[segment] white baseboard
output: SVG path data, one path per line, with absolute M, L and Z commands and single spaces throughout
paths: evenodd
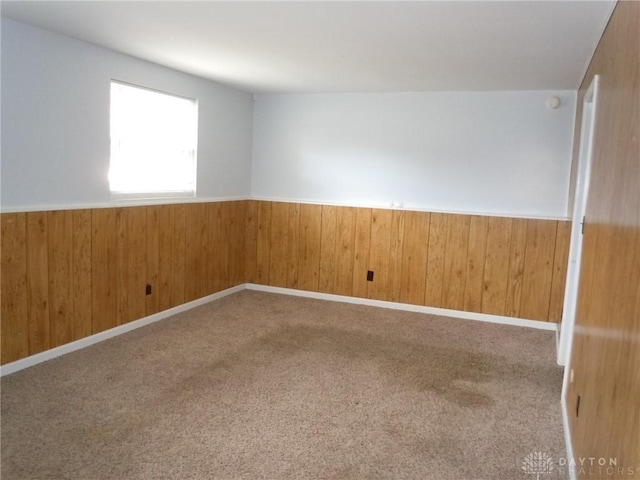
M 143 318 L 55 348 L 13 362 L 0 367 L 0 377 L 7 375 L 120 335 L 229 295 L 246 289 L 304 297 L 355 304 L 422 313 L 480 321 L 546 330 L 556 330 L 556 325 L 552 323 L 502 316 L 468 312 L 431 307 L 352 297 L 253 284 L 248 283 L 236 286 L 225 290 Z
M 245 284 L 242 284 L 195 300 L 146 317 L 78 340 L 13 362 L 0 367 L 0 377 L 7 375 L 66 354 L 92 345 L 139 328 L 202 305 L 245 289 Z
M 268 286 L 248 283 L 245 288 L 252 290 L 289 295 L 355 304 L 373 306 L 390 309 L 422 313 L 480 321 L 532 328 L 552 331 L 556 331 L 556 324 L 554 323 L 522 319 L 511 317 L 469 312 L 424 306 L 361 298 L 314 292 L 278 287 Z

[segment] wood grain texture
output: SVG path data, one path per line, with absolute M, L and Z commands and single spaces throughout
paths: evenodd
M 73 324 L 74 340 L 78 340 L 92 334 L 91 321 L 92 313 L 92 237 L 91 210 L 74 210 L 73 215 L 73 248 L 72 271 L 73 317 Z
M 355 208 L 349 207 L 342 207 L 337 210 L 336 219 L 337 238 L 336 241 L 336 265 L 334 285 L 334 293 L 340 295 L 351 296 L 353 291 L 353 285 L 355 250 L 355 243 L 357 212 Z
M 70 342 L 75 339 L 73 315 L 72 273 L 73 247 L 73 211 L 50 211 L 48 215 L 48 251 L 49 301 L 50 311 L 49 315 L 50 327 L 50 347 L 56 347 Z
M 449 215 L 447 226 L 447 232 L 444 265 L 443 290 L 442 304 L 444 308 L 459 310 L 464 310 L 464 295 L 466 279 L 466 266 L 469 237 L 470 217 L 466 215 Z
M 596 50 L 578 93 L 579 107 L 595 75 L 601 75 L 597 102 L 591 178 L 588 194 L 575 330 L 569 367 L 574 371 L 574 381 L 569 384 L 565 407 L 568 411 L 574 457 L 615 458 L 619 466 L 635 468 L 640 466 L 640 410 L 637 405 L 640 394 L 640 219 L 640 45 L 637 38 L 640 27 L 640 2 L 618 2 Z M 638 469 L 629 473 L 604 476 L 600 478 L 636 478 Z M 575 129 L 579 136 L 582 116 L 577 116 Z M 579 416 L 575 414 L 578 394 L 581 398 Z M 590 478 L 587 471 L 578 478 Z M 577 160 L 577 150 L 574 154 L 574 164 Z
M 530 219 L 527 223 L 527 233 L 525 251 L 521 306 L 519 315 L 524 319 L 544 320 L 548 319 L 550 296 L 557 228 L 557 222 L 551 222 L 543 220 L 534 220 Z
M 367 272 L 369 269 L 369 255 L 371 235 L 371 209 L 367 208 L 358 208 L 356 212 L 355 237 L 353 272 L 352 295 L 355 297 L 367 298 L 368 292 Z
M 92 210 L 92 265 L 91 269 L 92 279 L 92 333 L 97 333 L 117 326 L 117 263 L 116 252 L 117 246 L 116 209 L 107 208 Z
M 160 301 L 162 290 L 160 283 L 159 267 L 160 255 L 160 238 L 159 223 L 162 212 L 163 206 L 149 206 L 145 208 L 146 214 L 146 280 L 152 287 L 152 291 L 150 295 L 146 295 L 146 315 L 150 315 L 160 311 Z
M 270 253 L 271 245 L 270 239 L 271 217 L 271 210 L 272 206 L 271 202 L 258 202 L 257 244 L 256 263 L 256 283 L 264 285 L 269 285 L 269 279 Z
M 218 280 L 215 287 L 206 292 L 207 295 L 217 291 L 226 289 L 234 285 L 234 281 L 238 276 L 238 272 L 242 267 L 239 265 L 242 261 L 242 248 L 241 241 L 233 240 L 238 238 L 242 234 L 240 227 L 238 215 L 243 215 L 239 208 L 238 202 L 224 202 L 219 204 L 220 218 L 220 230 L 221 236 L 216 236 L 219 247 L 213 246 L 214 250 L 219 250 L 216 254 L 216 264 L 218 268 L 215 274 Z M 238 283 L 242 282 L 241 278 Z
M 245 282 L 247 268 L 246 219 L 249 215 L 248 201 L 229 202 L 54 211 L 23 214 L 3 214 L 2 262 L 2 362 L 7 363 L 185 303 L 185 291 L 198 298 Z M 152 295 L 146 295 L 145 289 L 148 282 L 152 287 Z
M 244 281 L 248 283 L 256 283 L 256 272 L 258 247 L 257 243 L 258 239 L 258 203 L 254 200 L 247 200 L 245 203 L 245 223 L 244 240 L 245 256 L 243 260 L 244 270 Z
M 27 287 L 26 223 L 26 213 L 8 213 L 1 215 L 1 253 L 0 257 L 1 267 L 1 295 L 0 299 L 1 327 L 1 359 L 3 364 L 23 358 L 29 355 L 29 333 Z
M 232 201 L 206 204 L 205 223 L 205 241 L 207 245 L 203 250 L 206 266 L 202 283 L 201 296 L 205 296 L 245 282 L 245 271 L 246 267 L 245 260 L 247 253 L 244 237 L 246 233 L 246 219 L 247 211 L 244 201 Z
M 490 217 L 488 221 L 486 248 L 486 254 L 483 279 L 482 313 L 505 315 L 507 286 L 508 287 L 512 218 Z
M 562 296 L 567 231 L 557 227 L 558 222 L 547 220 L 503 219 L 452 214 L 255 201 L 231 201 L 2 215 L 3 226 L 2 265 L 3 362 L 12 361 L 152 314 L 248 281 L 353 296 L 519 316 L 523 285 L 528 285 L 525 311 L 555 322 Z M 366 282 L 367 271 L 374 271 L 374 282 Z M 152 295 L 145 295 L 146 283 L 152 285 Z M 527 223 L 533 224 L 527 236 Z
M 129 321 L 128 315 L 129 290 L 128 286 L 129 266 L 129 223 L 129 214 L 132 210 L 129 208 L 116 208 L 116 218 L 116 285 L 117 325 L 121 325 Z
M 399 302 L 422 305 L 424 301 L 426 285 L 427 266 L 429 241 L 430 213 L 424 212 L 417 212 L 407 211 L 405 215 L 404 224 L 402 256 L 401 261 L 401 278 L 399 296 Z
M 522 286 L 524 271 L 524 264 L 527 233 L 527 219 L 513 219 L 511 225 L 511 239 L 509 263 L 509 272 L 506 295 L 505 315 L 512 317 L 519 317 L 520 311 L 522 292 Z
M 257 240 L 258 202 L 253 200 L 246 201 L 245 240 L 245 256 L 244 265 L 245 271 L 244 280 L 248 283 L 257 283 L 256 277 L 257 259 Z
M 531 228 L 527 237 L 528 220 L 494 217 L 379 209 L 308 205 L 295 203 L 257 202 L 256 212 L 263 211 L 255 241 L 262 246 L 260 257 L 270 259 L 263 274 L 274 286 L 282 286 L 285 281 L 288 288 L 302 288 L 296 284 L 299 275 L 313 282 L 304 288 L 321 292 L 477 312 L 516 316 L 520 314 L 523 282 L 528 287 L 524 310 L 531 319 L 548 321 L 552 305 L 562 300 L 566 231 L 558 229 L 556 220 L 531 220 Z M 309 237 L 313 240 L 311 261 L 304 265 Z M 368 269 L 374 272 L 374 280 L 370 283 L 366 279 Z M 525 252 L 529 259 L 525 273 Z
M 389 290 L 388 297 L 390 301 L 397 302 L 401 302 L 402 293 L 403 269 L 404 262 L 403 258 L 404 240 L 406 212 L 402 210 L 393 210 L 392 218 L 390 247 L 389 258 Z M 421 304 L 424 297 L 424 289 L 422 289 L 422 297 L 417 301 Z M 425 238 L 424 241 L 427 242 L 429 240 Z
M 201 239 L 199 281 L 199 287 L 197 291 L 198 298 L 204 297 L 213 291 L 224 289 L 228 280 L 229 266 L 232 262 L 230 245 L 226 242 L 225 237 L 231 233 L 232 226 L 226 223 L 231 215 L 228 206 L 220 203 L 202 203 L 202 210 Z
M 156 298 L 159 311 L 165 310 L 184 302 L 184 286 L 185 264 L 186 233 L 184 228 L 179 228 L 177 223 L 180 218 L 186 226 L 186 211 L 178 212 L 178 205 L 164 205 L 159 207 L 157 223 L 158 258 L 157 263 L 158 268 L 157 281 L 153 288 L 152 296 Z M 153 236 L 152 226 L 148 225 L 148 235 Z
M 163 262 L 161 257 L 161 270 L 162 279 L 169 275 L 168 287 L 170 300 L 169 304 L 171 307 L 180 305 L 186 302 L 186 292 L 185 288 L 187 276 L 191 274 L 187 269 L 187 213 L 189 205 L 183 204 L 171 205 L 170 231 L 173 232 L 170 239 L 171 247 L 171 252 L 166 264 L 171 267 L 168 271 L 163 273 Z
M 26 249 L 27 271 L 27 297 L 29 332 L 29 353 L 33 354 L 41 352 L 51 348 L 50 329 L 49 294 L 49 274 L 48 219 L 47 212 L 32 212 L 26 214 Z M 66 244 L 62 243 L 61 249 L 65 249 Z
M 300 204 L 296 203 L 291 203 L 289 206 L 289 217 L 287 234 L 289 238 L 287 256 L 287 288 L 297 288 L 298 286 L 299 265 L 300 233 Z
M 127 287 L 129 294 L 129 301 L 128 322 L 142 318 L 146 316 L 146 293 L 145 293 L 147 282 L 147 240 L 146 236 L 147 224 L 146 226 L 147 214 L 146 207 L 131 207 L 128 219 L 129 239 L 127 243 L 128 266 Z
M 116 267 L 117 275 L 117 324 L 121 325 L 146 316 L 146 298 L 145 294 L 146 278 L 146 208 L 134 207 L 116 209 L 116 226 L 117 232 L 116 253 L 117 263 Z
M 559 221 L 557 225 L 557 230 L 555 242 L 553 268 L 548 321 L 557 323 L 561 321 L 562 317 L 568 260 L 571 228 L 571 222 L 567 221 Z
M 270 246 L 271 244 L 269 259 L 269 285 L 280 287 L 287 287 L 289 238 L 289 204 L 286 203 L 274 202 L 271 207 Z
M 189 204 L 187 209 L 186 226 L 186 263 L 185 288 L 185 303 L 201 297 L 202 291 L 202 284 L 206 270 L 206 264 L 203 260 L 203 249 L 205 248 L 206 234 L 206 220 L 204 204 Z
M 225 289 L 244 283 L 245 283 L 244 268 L 244 264 L 246 256 L 246 245 L 244 239 L 245 228 L 244 227 L 247 210 L 245 201 L 234 201 L 229 203 L 228 213 L 229 225 L 229 234 L 226 239 L 227 244 L 230 246 L 229 251 L 229 255 L 230 261 L 226 275 Z M 209 294 L 217 292 L 217 288 L 209 292 Z
M 391 231 L 393 212 L 387 209 L 372 209 L 371 214 L 371 226 L 368 270 L 374 271 L 374 280 L 371 282 L 367 282 L 367 297 L 371 299 L 382 300 L 389 300 L 389 257 L 391 245 Z
M 329 293 L 334 293 L 336 262 L 336 252 L 337 236 L 336 232 L 338 207 L 325 205 L 322 208 L 321 242 L 320 249 L 320 260 L 319 283 L 318 287 L 319 291 Z
M 445 263 L 445 255 L 447 239 L 447 223 L 449 215 L 440 213 L 432 213 L 430 217 L 430 224 L 428 250 L 428 259 L 425 298 L 424 304 L 428 306 L 439 307 L 443 307 L 443 291 Z
M 225 238 L 230 232 L 230 228 L 226 223 L 227 219 L 230 215 L 228 208 L 220 203 L 209 203 L 204 204 L 205 226 L 206 229 L 204 239 L 206 246 L 202 251 L 203 256 L 201 260 L 204 262 L 204 269 L 203 288 L 200 296 L 224 289 L 226 284 L 225 279 L 228 280 L 229 264 L 231 255 Z
M 488 217 L 474 215 L 470 217 L 469 235 L 467 255 L 466 277 L 463 310 L 471 312 L 482 312 L 482 304 L 484 271 L 486 260 L 486 250 L 488 230 Z
M 314 291 L 318 291 L 319 277 L 320 254 L 321 232 L 321 218 L 322 206 L 318 205 L 302 204 L 300 207 L 300 228 L 298 274 L 298 288 L 302 290 Z
M 233 262 L 233 253 L 230 245 L 225 238 L 232 233 L 234 227 L 229 224 L 232 214 L 230 207 L 226 203 L 202 203 L 202 214 L 203 222 L 201 228 L 202 247 L 200 251 L 201 257 L 200 282 L 198 292 L 198 298 L 206 296 L 213 292 L 224 289 L 229 281 L 230 266 Z

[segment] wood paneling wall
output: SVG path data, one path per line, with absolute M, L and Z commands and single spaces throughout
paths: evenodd
M 251 201 L 248 206 L 247 237 L 252 239 L 248 245 L 248 257 L 256 260 L 247 273 L 247 281 L 267 285 L 405 303 L 555 322 L 561 319 L 567 261 L 570 223 L 563 221 L 506 218 L 481 216 L 259 201 Z M 374 271 L 374 281 L 367 282 L 368 270 Z
M 234 202 L 187 204 L 2 214 L 1 219 L 1 362 L 5 364 L 126 323 L 242 283 L 245 277 L 246 201 Z M 152 295 L 145 295 L 146 284 L 152 284 Z
M 556 322 L 561 316 L 568 247 L 569 223 L 561 221 L 505 218 L 422 212 L 259 201 L 187 204 L 2 214 L 2 364 L 14 361 L 246 282 L 304 290 Z M 367 270 L 374 271 L 374 281 L 367 282 Z M 145 295 L 146 284 L 152 284 L 152 295 Z
M 596 472 L 597 478 L 640 478 L 640 40 L 640 2 L 618 2 L 593 58 L 579 91 L 578 106 L 582 105 L 584 95 L 596 74 L 600 75 L 596 112 L 591 179 L 588 196 L 575 333 L 569 367 L 574 371 L 574 380 L 568 387 L 565 406 L 569 414 L 574 457 L 616 458 L 618 468 Z M 587 468 L 577 471 L 580 478 L 594 478 L 593 472 Z M 579 107 L 575 132 L 581 129 L 581 111 Z

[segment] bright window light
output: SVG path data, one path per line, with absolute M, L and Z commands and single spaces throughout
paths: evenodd
M 110 189 L 113 194 L 132 197 L 194 196 L 196 188 L 196 165 L 198 112 L 196 100 L 171 95 L 114 81 L 111 81 L 111 108 L 110 113 L 111 151 L 109 177 Z

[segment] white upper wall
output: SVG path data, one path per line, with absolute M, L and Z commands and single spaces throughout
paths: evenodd
M 522 92 L 447 92 L 392 94 L 267 94 L 256 97 L 254 113 L 252 195 L 257 198 L 374 206 L 400 206 L 411 209 L 518 216 L 566 218 L 576 95 L 574 91 L 526 91 Z M 558 96 L 563 103 L 556 110 L 548 109 L 545 101 L 551 96 Z
M 109 151 L 109 83 L 111 78 L 199 99 L 198 200 L 243 197 L 357 205 L 390 206 L 441 211 L 566 218 L 575 104 L 575 91 L 482 92 L 445 92 L 394 94 L 270 94 L 257 96 L 254 104 L 250 94 L 73 39 L 2 18 L 2 118 L 1 209 L 18 210 L 113 205 L 108 185 Z M 556 110 L 549 110 L 544 103 L 552 94 L 561 97 L 562 105 Z
M 110 80 L 115 79 L 199 100 L 198 170 L 197 197 L 201 199 L 249 196 L 250 189 L 253 102 L 250 94 L 77 40 L 2 18 L 1 83 L 2 92 L 1 201 L 3 210 L 106 205 L 111 203 L 108 179 L 110 148 L 109 120 Z

